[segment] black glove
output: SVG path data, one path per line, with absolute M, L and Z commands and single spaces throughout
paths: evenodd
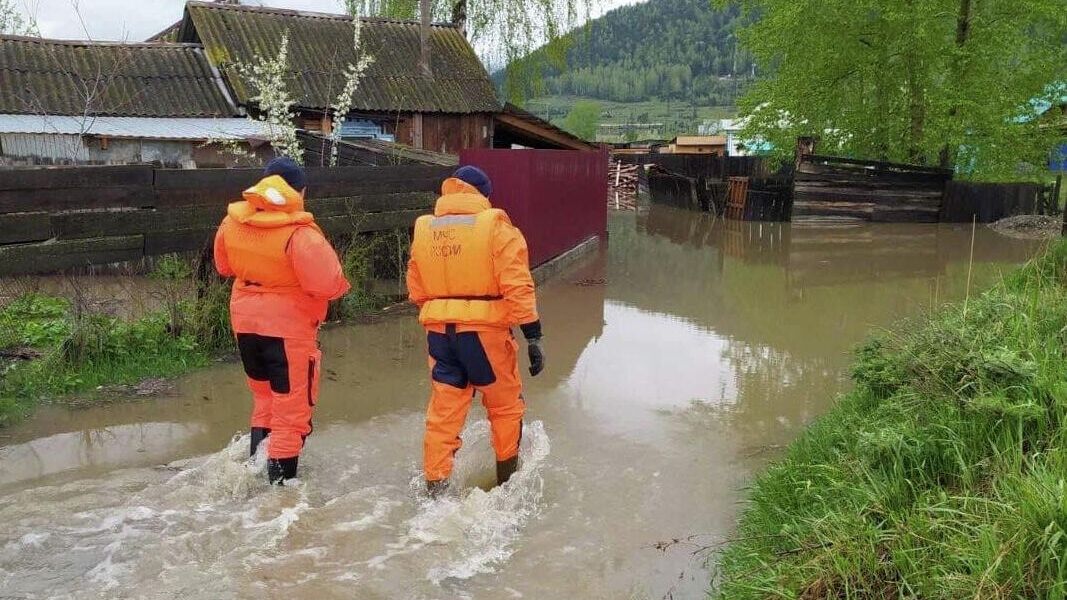
M 531 376 L 535 377 L 543 371 L 544 367 L 544 354 L 541 347 L 541 338 L 528 339 L 528 353 L 530 364 L 529 371 Z

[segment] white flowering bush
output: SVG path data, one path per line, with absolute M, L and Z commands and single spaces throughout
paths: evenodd
M 252 88 L 254 94 L 250 99 L 259 106 L 259 114 L 255 116 L 249 115 L 250 119 L 264 124 L 269 143 L 277 155 L 290 157 L 299 164 L 303 164 L 303 149 L 297 138 L 297 128 L 294 121 L 296 115 L 293 111 L 294 101 L 288 87 L 287 76 L 289 72 L 289 35 L 287 31 L 282 37 L 276 56 L 270 57 L 257 56 L 249 63 L 235 61 L 234 66 L 238 72 Z
M 331 149 L 330 166 L 336 166 L 338 150 L 337 142 L 341 140 L 342 126 L 352 108 L 354 95 L 366 71 L 373 64 L 374 58 L 362 51 L 362 21 L 358 18 L 353 18 L 353 45 L 357 58 L 356 62 L 347 64 L 343 72 L 344 74 L 343 87 L 329 108 Z

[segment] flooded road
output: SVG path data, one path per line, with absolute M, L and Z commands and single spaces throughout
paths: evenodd
M 729 536 L 747 480 L 829 405 L 844 387 L 850 349 L 873 329 L 964 297 L 971 251 L 970 227 L 879 225 L 824 229 L 716 221 L 705 215 L 655 207 L 647 214 L 612 216 L 609 249 L 540 288 L 549 369 L 526 386 L 529 409 L 520 473 L 507 486 L 488 491 L 494 468 L 483 411 L 475 404 L 458 459 L 459 494 L 434 504 L 423 497 L 419 467 L 424 406 L 429 393 L 423 335 L 411 315 L 324 332 L 326 379 L 298 485 L 273 490 L 265 484 L 261 465 L 244 465 L 245 439 L 229 441 L 246 430 L 249 402 L 237 364 L 221 364 L 183 379 L 173 397 L 73 411 L 48 407 L 24 424 L 0 434 L 0 598 L 533 598 L 702 598 L 710 578 L 696 549 Z M 974 244 L 973 290 L 983 288 L 1041 247 L 980 229 Z M 693 541 L 658 549 L 657 543 L 690 536 Z

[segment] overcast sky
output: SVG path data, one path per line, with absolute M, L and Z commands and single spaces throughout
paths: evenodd
M 15 4 L 28 14 L 33 14 L 37 19 L 43 37 L 71 39 L 118 40 L 138 41 L 147 38 L 180 19 L 185 0 L 15 0 Z M 278 7 L 324 12 L 340 12 L 341 0 L 256 0 L 252 3 Z M 599 0 L 596 12 L 601 13 L 618 6 L 637 3 L 643 0 Z M 79 8 L 77 12 L 72 8 L 72 2 L 76 2 Z M 84 20 L 84 27 L 78 18 L 78 11 Z

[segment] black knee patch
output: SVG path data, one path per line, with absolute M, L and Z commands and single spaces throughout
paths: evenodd
M 256 381 L 268 381 L 273 392 L 281 394 L 290 393 L 289 367 L 283 338 L 264 336 L 253 334 L 238 334 L 238 346 L 244 369 L 248 377 Z

